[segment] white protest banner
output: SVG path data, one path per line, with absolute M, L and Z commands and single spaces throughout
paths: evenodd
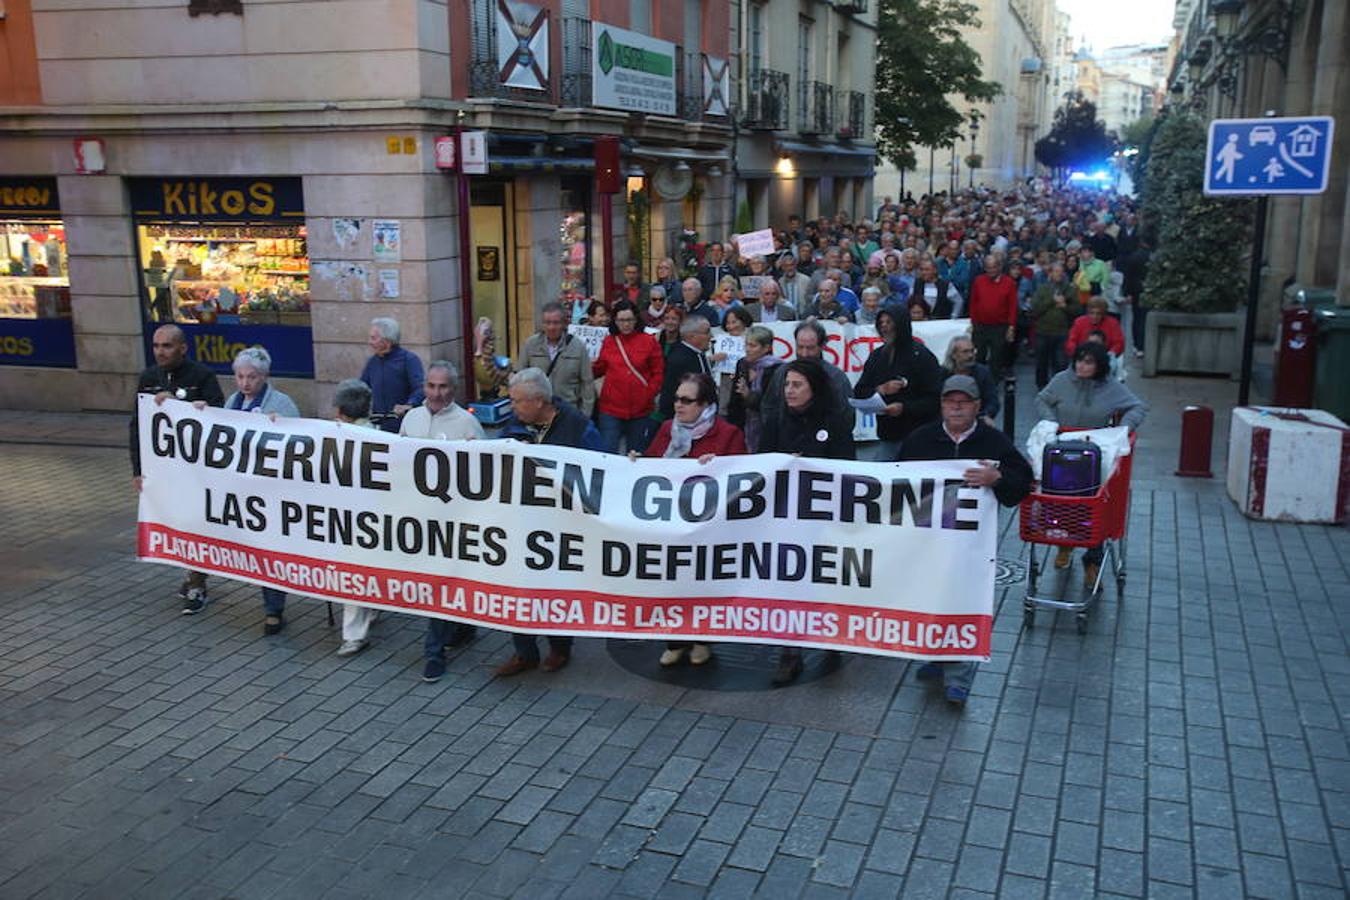
M 598 358 L 604 339 L 610 334 L 609 329 L 601 326 L 594 326 L 578 324 L 573 324 L 568 326 L 569 333 L 584 343 L 590 359 L 594 360 Z
M 772 229 L 766 228 L 760 230 L 739 235 L 736 243 L 738 255 L 748 258 L 756 256 L 770 256 L 776 251 Z
M 786 644 L 931 659 L 983 659 L 989 655 L 998 515 L 992 491 L 964 486 L 962 461 L 878 464 L 821 460 L 778 454 L 718 457 L 705 466 L 691 460 L 638 460 L 568 448 L 498 440 L 447 442 L 417 440 L 327 421 L 261 417 L 142 395 L 137 402 L 144 478 L 139 504 L 138 557 L 324 599 L 533 633 Z
M 737 363 L 745 354 L 745 341 L 744 336 L 732 336 L 718 329 L 710 347 L 710 353 L 715 357 L 720 354 L 722 358 L 713 364 L 712 373 L 717 374 L 734 374 Z
M 756 300 L 761 297 L 763 285 L 768 282 L 773 280 L 771 276 L 765 275 L 749 275 L 740 277 L 741 289 L 741 294 L 744 299 L 751 300 Z
M 873 325 L 841 324 L 831 320 L 820 322 L 828 335 L 822 354 L 825 361 L 841 369 L 852 384 L 857 384 L 867 358 L 882 341 Z M 912 323 L 913 335 L 929 349 L 941 363 L 953 338 L 970 333 L 969 319 L 921 321 Z M 786 361 L 795 358 L 794 332 L 798 321 L 762 323 L 774 333 L 773 354 Z M 860 412 L 856 418 L 854 439 L 858 441 L 876 440 L 875 414 Z M 713 329 L 714 344 L 723 333 L 720 329 Z

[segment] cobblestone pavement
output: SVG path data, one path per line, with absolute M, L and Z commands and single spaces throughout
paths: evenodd
M 620 646 L 583 640 L 569 670 L 494 681 L 488 665 L 506 655 L 506 636 L 490 633 L 451 659 L 450 676 L 435 686 L 419 682 L 421 628 L 411 618 L 387 617 L 368 652 L 342 661 L 321 603 L 294 600 L 286 633 L 264 639 L 257 589 L 212 579 L 215 602 L 199 617 L 177 615 L 177 571 L 131 559 L 133 512 L 124 451 L 83 444 L 118 444 L 122 421 L 0 415 L 0 562 L 9 576 L 0 590 L 0 897 L 653 897 L 1231 896 L 1343 898 L 1350 856 L 1350 655 L 1350 539 L 1344 529 L 1248 522 L 1224 496 L 1222 482 L 1174 479 L 1179 406 L 1193 400 L 1232 403 L 1227 382 L 1169 380 L 1141 383 L 1155 408 L 1141 440 L 1131 521 L 1130 577 L 1120 603 L 1111 594 L 1080 638 L 1070 617 L 1040 615 L 1035 630 L 1021 631 L 1020 584 L 1003 590 L 993 652 L 962 715 L 912 680 L 910 664 L 858 657 L 807 684 L 774 692 L 702 690 L 624 672 Z M 1005 559 L 1022 552 L 1014 528 L 1002 540 Z M 60 445 L 15 444 L 48 435 Z M 1032 386 L 1023 382 L 1023 428 Z

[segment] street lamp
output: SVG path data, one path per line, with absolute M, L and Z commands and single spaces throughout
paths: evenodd
M 973 180 L 975 167 L 971 162 L 976 154 L 976 142 L 979 130 L 979 125 L 977 116 L 972 111 L 970 123 L 970 159 L 967 160 L 967 164 L 969 176 L 969 187 L 973 189 Z
M 1210 7 L 1215 20 L 1217 34 L 1221 41 L 1228 41 L 1236 31 L 1244 4 L 1244 0 L 1213 0 Z

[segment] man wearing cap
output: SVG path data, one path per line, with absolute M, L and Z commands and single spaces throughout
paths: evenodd
M 991 487 L 995 497 L 1004 506 L 1015 506 L 1030 492 L 1033 476 L 1030 464 L 1002 432 L 979 421 L 980 390 L 975 379 L 967 375 L 952 375 L 943 384 L 941 398 L 941 420 L 920 426 L 910 433 L 902 444 L 900 456 L 901 461 L 965 459 L 978 461 L 963 473 L 967 487 Z M 973 662 L 931 662 L 920 667 L 916 677 L 921 681 L 943 681 L 947 701 L 957 707 L 964 706 L 978 666 Z

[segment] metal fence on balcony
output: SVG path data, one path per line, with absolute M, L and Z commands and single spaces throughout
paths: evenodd
M 570 108 L 590 107 L 592 102 L 592 22 L 588 19 L 564 15 L 562 25 L 563 62 L 561 81 L 561 105 Z
M 834 123 L 834 92 L 832 87 L 826 83 L 815 81 L 806 81 L 799 86 L 799 106 L 798 129 L 802 134 L 820 134 L 832 132 Z
M 703 87 L 703 55 L 697 51 L 689 51 L 677 48 L 676 60 L 677 66 L 677 114 L 680 118 L 697 121 L 703 118 L 704 92 Z
M 836 105 L 839 115 L 837 132 L 839 137 L 845 139 L 861 139 L 866 137 L 865 93 L 858 91 L 840 89 L 836 95 Z
M 746 128 L 760 130 L 787 130 L 790 120 L 790 78 L 787 73 L 766 69 L 758 69 L 750 72 L 747 82 L 747 93 L 745 111 L 742 123 Z

